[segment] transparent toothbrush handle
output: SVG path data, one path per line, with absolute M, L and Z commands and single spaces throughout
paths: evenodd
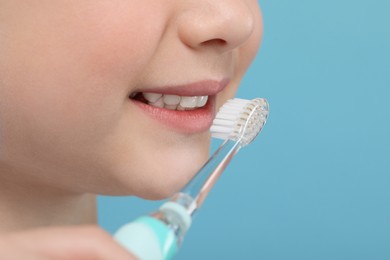
M 207 196 L 209 192 L 224 170 L 230 162 L 234 156 L 241 148 L 240 141 L 235 141 L 227 139 L 214 153 L 210 158 L 192 179 L 182 190 L 171 199 L 171 201 L 178 201 L 179 203 L 182 201 L 191 201 L 189 198 L 193 199 L 192 200 L 192 205 L 187 203 L 186 207 L 190 215 L 193 215 L 196 210 L 201 206 Z

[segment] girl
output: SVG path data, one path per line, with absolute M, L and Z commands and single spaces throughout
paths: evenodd
M 131 259 L 132 256 L 115 243 L 110 236 L 96 226 L 95 194 L 137 196 L 148 199 L 162 199 L 179 190 L 188 181 L 207 158 L 210 137 L 208 131 L 216 110 L 229 98 L 233 96 L 244 74 L 258 50 L 262 34 L 262 22 L 257 0 L 138 0 L 0 0 L 0 234 L 0 250 L 2 257 L 14 259 Z

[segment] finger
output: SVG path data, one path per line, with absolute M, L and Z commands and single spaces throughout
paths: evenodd
M 0 245 L 1 259 L 14 260 L 24 259 L 39 260 L 46 260 L 47 258 L 48 257 L 41 256 L 29 251 L 24 248 L 22 248 L 8 239 L 4 236 L 0 236 Z
M 134 256 L 114 241 L 110 235 L 97 226 L 84 226 L 82 227 L 60 227 L 40 229 L 17 233 L 10 235 L 10 239 L 14 244 L 18 244 L 26 250 L 49 258 L 50 259 L 56 259 L 60 260 L 64 259 L 112 259 L 125 260 L 136 259 Z

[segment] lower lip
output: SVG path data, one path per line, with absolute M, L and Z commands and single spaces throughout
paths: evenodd
M 212 124 L 213 120 L 215 116 L 215 96 L 209 96 L 208 100 L 205 106 L 194 110 L 188 110 L 184 111 L 172 110 L 156 107 L 152 106 L 136 100 L 130 99 L 134 104 L 149 116 L 162 124 L 167 126 L 173 130 L 182 133 L 188 134 L 192 134 L 202 132 L 209 130 Z

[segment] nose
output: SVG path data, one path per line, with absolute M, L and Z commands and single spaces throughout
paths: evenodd
M 178 31 L 179 37 L 183 43 L 193 49 L 214 48 L 221 52 L 225 52 L 233 50 L 246 42 L 250 37 L 253 32 L 255 25 L 255 18 L 253 13 L 245 0 L 199 0 L 195 1 L 187 1 L 188 5 L 180 13 L 178 20 Z

